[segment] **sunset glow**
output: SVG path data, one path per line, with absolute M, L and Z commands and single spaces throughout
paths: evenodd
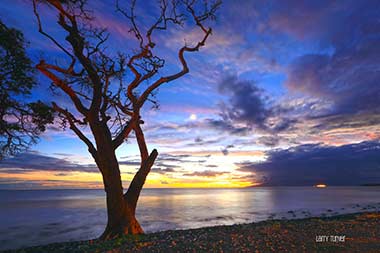
M 181 79 L 162 86 L 154 97 L 158 104 L 147 103 L 141 111 L 142 126 L 149 151 L 157 149 L 159 154 L 144 185 L 148 188 L 228 187 L 273 186 L 289 185 L 324 187 L 332 185 L 355 185 L 380 183 L 378 167 L 380 144 L 380 109 L 379 36 L 378 30 L 370 29 L 371 24 L 378 23 L 378 16 L 373 11 L 379 6 L 368 6 L 361 1 L 318 4 L 302 4 L 279 2 L 273 5 L 252 1 L 224 1 L 215 23 L 211 23 L 213 31 L 206 44 L 197 53 L 186 55 L 190 72 Z M 0 163 L 0 189 L 74 188 L 103 188 L 102 177 L 86 147 L 68 127 L 63 131 L 58 121 L 48 127 L 38 143 L 25 152 L 6 159 Z M 62 64 L 69 61 L 60 49 L 39 33 L 35 17 L 28 1 L 17 0 L 11 5 L 3 4 L 1 11 L 2 20 L 23 32 L 28 43 L 27 53 L 36 64 L 42 55 L 53 62 Z M 89 1 L 89 9 L 93 10 L 96 18 L 93 24 L 108 31 L 107 51 L 112 57 L 135 37 L 126 26 L 125 19 L 104 1 Z M 178 71 L 180 64 L 175 49 L 191 41 L 196 41 L 202 32 L 186 26 L 164 38 L 159 32 L 154 38 L 156 45 L 153 52 L 166 59 L 161 75 Z M 116 151 L 125 190 L 140 165 L 140 155 L 134 134 Z M 50 93 L 50 80 L 38 74 L 39 85 L 27 99 L 41 100 L 49 104 L 54 100 L 59 101 L 63 107 L 75 111 L 66 96 Z M 44 22 L 55 36 L 63 38 L 67 35 L 58 28 L 55 14 L 44 15 Z M 140 17 L 147 15 L 152 3 L 148 1 L 139 7 Z M 83 127 L 82 132 L 92 141 L 91 129 Z M 46 14 L 52 11 L 41 3 L 40 12 Z M 131 73 L 127 72 L 124 77 L 129 80 Z M 291 16 L 288 10 L 297 10 Z M 313 185 L 323 179 L 323 184 Z M 146 19 L 140 19 L 143 27 Z M 309 18 L 302 23 L 304 15 Z M 15 19 L 21 15 L 23 19 Z

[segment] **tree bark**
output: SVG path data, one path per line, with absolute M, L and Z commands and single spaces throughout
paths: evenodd
M 108 151 L 101 154 L 101 158 L 98 160 L 108 161 L 108 165 L 103 163 L 98 167 L 102 172 L 106 193 L 107 215 L 107 225 L 103 233 L 99 239 L 106 240 L 114 238 L 124 234 L 141 234 L 143 231 L 135 216 L 135 206 L 133 209 L 124 198 L 121 178 L 118 163 L 115 155 L 113 151 Z
M 156 150 L 153 150 L 147 160 L 143 162 L 139 170 L 132 181 L 127 192 L 123 196 L 123 191 L 121 179 L 117 161 L 115 156 L 114 165 L 118 168 L 110 170 L 118 172 L 103 177 L 105 185 L 107 202 L 107 212 L 108 222 L 105 230 L 99 239 L 104 240 L 112 239 L 121 235 L 130 234 L 142 234 L 144 232 L 135 216 L 137 203 L 140 193 L 146 178 L 158 154 Z M 115 154 L 103 154 L 103 156 L 113 157 L 111 156 Z M 106 171 L 110 171 L 109 167 Z
M 125 193 L 124 198 L 129 207 L 132 212 L 134 216 L 137 204 L 137 202 L 139 197 L 147 176 L 149 173 L 151 169 L 158 154 L 157 150 L 155 148 L 151 153 L 146 160 L 141 162 L 141 166 L 139 170 L 135 175 L 131 182 L 127 192 Z
M 107 215 L 108 219 L 107 224 L 105 230 L 99 239 L 102 240 L 107 240 L 112 239 L 119 236 L 127 234 L 140 234 L 144 233 L 144 232 L 136 218 L 134 214 L 128 204 L 123 198 L 119 199 L 120 193 L 120 189 L 114 189 L 106 192 L 107 196 Z
M 94 135 L 97 147 L 97 152 L 94 157 L 97 165 L 103 177 L 104 186 L 106 193 L 107 217 L 107 225 L 99 240 L 107 240 L 112 239 L 121 235 L 130 234 L 142 234 L 144 232 L 135 216 L 136 205 L 138 197 L 145 180 L 148 170 L 149 172 L 157 155 L 157 151 L 154 151 L 154 159 L 149 159 L 149 162 L 143 162 L 137 174 L 139 175 L 138 187 L 131 187 L 135 190 L 129 194 L 124 194 L 118 161 L 113 146 L 111 135 L 104 126 L 100 122 L 91 124 L 91 129 Z M 131 186 L 136 185 L 136 183 L 131 183 Z M 132 180 L 133 182 L 137 180 Z

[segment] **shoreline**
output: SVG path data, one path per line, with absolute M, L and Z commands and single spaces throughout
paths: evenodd
M 326 188 L 322 189 L 308 188 L 297 189 L 291 187 L 287 189 L 277 189 L 273 188 L 245 190 L 213 190 L 207 191 L 199 190 L 151 191 L 141 198 L 137 217 L 146 233 L 152 233 L 169 230 L 188 229 L 222 225 L 228 225 L 257 222 L 268 220 L 287 219 L 331 216 L 350 213 L 380 211 L 379 189 L 363 187 L 364 189 L 354 188 L 340 189 Z M 106 210 L 104 204 L 104 199 L 100 192 L 78 191 L 64 191 L 60 192 L 35 193 L 31 192 L 23 193 L 3 193 L 0 201 L 2 205 L 1 216 L 8 218 L 2 221 L 0 244 L 0 250 L 16 249 L 63 242 L 89 240 L 98 237 L 102 232 L 106 224 Z M 173 203 L 175 199 L 175 205 L 161 205 L 165 203 Z
M 132 252 L 140 251 L 145 252 L 231 252 L 282 252 L 305 251 L 310 252 L 333 251 L 350 252 L 354 251 L 369 252 L 377 252 L 380 247 L 380 212 L 361 212 L 359 213 L 344 214 L 327 217 L 315 217 L 296 219 L 278 220 L 280 219 L 267 220 L 254 223 L 216 226 L 182 230 L 170 230 L 135 236 L 127 236 L 106 242 L 98 242 L 93 240 L 56 243 L 13 250 L 6 250 L 1 252 L 27 253 L 54 252 Z

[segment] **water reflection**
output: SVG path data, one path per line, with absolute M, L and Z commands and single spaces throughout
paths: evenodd
M 137 215 L 145 231 L 150 232 L 172 229 L 183 229 L 217 225 L 225 225 L 264 220 L 270 218 L 301 218 L 311 216 L 323 215 L 380 209 L 380 187 L 328 187 L 323 189 L 311 187 L 264 187 L 247 189 L 144 189 L 138 205 Z M 98 236 L 102 231 L 106 222 L 105 199 L 104 190 L 50 190 L 48 191 L 0 191 L 0 249 L 13 248 L 61 241 L 90 239 Z

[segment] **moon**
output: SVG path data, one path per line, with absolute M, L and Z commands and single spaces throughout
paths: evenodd
M 197 115 L 195 114 L 191 114 L 189 118 L 191 120 L 196 120 L 197 119 Z

